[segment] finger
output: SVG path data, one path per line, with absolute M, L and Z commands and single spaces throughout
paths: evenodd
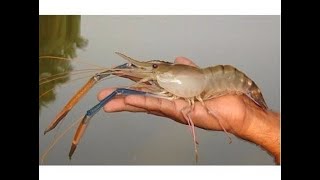
M 162 117 L 168 117 L 166 115 L 160 112 L 156 111 L 147 111 L 147 114 L 150 114 Z
M 151 114 L 164 117 L 165 115 L 162 113 L 157 111 L 153 111 L 138 107 L 130 105 L 126 103 L 125 104 L 125 99 L 124 97 L 121 97 L 114 99 L 104 106 L 104 111 L 109 112 L 119 112 L 123 111 L 136 112 L 146 112 L 149 114 Z M 112 93 L 112 89 L 109 93 L 109 90 L 107 90 L 101 94 L 102 98 L 107 95 L 110 94 L 111 91 Z M 134 95 L 131 96 L 135 97 Z
M 100 101 L 110 94 L 117 89 L 115 88 L 107 88 L 102 90 L 98 93 L 97 97 L 99 101 Z M 146 91 L 149 89 L 141 87 L 137 87 L 133 89 L 136 89 L 134 90 L 142 91 Z M 118 97 L 122 97 L 120 96 L 115 96 Z
M 174 63 L 179 64 L 183 64 L 191 66 L 198 67 L 194 62 L 193 64 L 193 61 L 187 58 L 183 57 L 177 57 L 174 62 Z
M 163 113 L 156 111 L 149 110 L 144 108 L 136 107 L 138 106 L 133 106 L 125 102 L 125 98 L 124 97 L 120 97 L 122 98 L 115 99 L 109 102 L 109 103 L 105 105 L 104 110 L 107 112 L 119 112 L 123 111 L 136 112 L 145 112 L 149 114 L 153 114 L 159 116 L 166 116 Z M 134 97 L 135 97 L 135 95 L 131 95 Z
M 130 95 L 131 98 L 127 99 L 125 99 L 125 96 L 118 96 L 112 100 L 104 106 L 104 111 L 109 112 L 118 112 L 122 111 L 137 112 L 146 112 L 149 114 L 165 117 L 166 115 L 158 111 L 156 106 L 152 107 L 157 110 L 152 110 L 144 107 L 148 107 L 147 106 L 141 105 L 141 98 L 144 98 L 144 96 L 134 95 Z M 103 90 L 98 94 L 98 99 L 101 100 L 111 93 L 116 89 L 113 88 L 107 88 Z M 132 101 L 136 102 L 137 98 L 139 106 L 135 106 L 130 104 L 130 101 Z M 157 105 L 156 103 L 152 102 L 153 105 Z
M 103 107 L 105 108 L 103 108 L 105 112 L 118 112 L 122 111 L 139 112 L 146 112 L 146 110 L 141 108 L 136 107 L 126 104 L 125 104 L 123 96 L 117 96 L 114 98 Z M 98 93 L 98 100 L 100 101 L 111 93 L 116 89 L 112 88 L 107 88 Z
M 122 111 L 137 112 L 146 112 L 147 110 L 137 107 L 129 105 L 124 103 L 124 98 L 122 97 L 120 98 L 118 98 L 111 101 L 103 107 L 103 110 L 107 112 L 118 112 Z
M 110 94 L 116 89 L 114 88 L 108 88 L 104 89 L 98 93 L 98 100 L 100 101 Z
M 149 111 L 158 111 L 160 110 L 163 103 L 163 101 L 158 98 L 142 96 L 127 96 L 125 99 L 125 103 L 130 105 L 146 109 Z
M 120 112 L 124 111 L 135 112 L 147 112 L 147 110 L 145 109 L 140 108 L 133 106 L 125 104 L 120 104 L 118 103 L 113 106 L 105 106 L 104 109 L 106 112 Z
M 186 102 L 182 100 L 169 101 L 169 100 L 159 98 L 142 96 L 127 96 L 124 100 L 126 104 L 145 109 L 151 112 L 153 111 L 158 112 L 166 116 L 178 118 L 182 116 L 180 112 L 182 108 L 186 105 Z

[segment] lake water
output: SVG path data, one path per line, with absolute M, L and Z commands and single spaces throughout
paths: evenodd
M 178 56 L 184 56 L 192 60 L 201 67 L 205 67 L 220 64 L 231 64 L 244 72 L 255 81 L 262 91 L 267 104 L 274 111 L 280 111 L 280 16 L 40 16 L 39 54 L 75 58 L 73 62 L 48 58 L 39 60 L 39 78 L 70 71 L 64 78 L 39 86 L 41 93 L 55 88 L 40 98 L 39 121 L 39 139 L 40 157 L 53 140 L 73 122 L 83 116 L 87 110 L 97 103 L 97 94 L 102 88 L 129 85 L 129 80 L 118 78 L 108 79 L 96 85 L 66 117 L 62 124 L 48 134 L 43 135 L 43 131 L 68 100 L 96 71 L 84 74 L 76 70 L 97 68 L 83 63 L 82 61 L 102 67 L 111 67 L 126 62 L 113 52 L 122 52 L 136 59 L 142 60 L 157 59 L 172 61 Z M 66 134 L 49 153 L 44 164 L 55 165 L 194 165 L 194 151 L 192 138 L 186 126 L 165 118 L 143 113 L 132 113 L 128 112 L 108 113 L 101 111 L 93 118 L 72 159 L 69 161 L 68 155 L 75 128 Z M 273 165 L 273 159 L 268 153 L 254 144 L 239 139 L 233 136 L 233 143 L 229 145 L 226 135 L 222 132 L 205 130 L 196 128 L 199 144 L 199 165 Z

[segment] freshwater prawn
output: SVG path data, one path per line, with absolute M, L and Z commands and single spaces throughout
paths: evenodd
M 86 112 L 79 125 L 74 136 L 69 153 L 69 158 L 71 158 L 77 147 L 92 117 L 105 105 L 118 95 L 133 95 L 152 96 L 171 100 L 178 99 L 183 99 L 189 103 L 180 111 L 189 126 L 193 139 L 196 163 L 198 160 L 198 151 L 197 146 L 198 142 L 196 139 L 194 124 L 190 115 L 194 109 L 195 105 L 195 101 L 199 101 L 203 107 L 205 107 L 208 113 L 216 119 L 223 130 L 228 136 L 231 143 L 231 139 L 226 130 L 213 110 L 206 106 L 204 101 L 229 94 L 245 95 L 255 103 L 259 107 L 264 110 L 268 109 L 260 90 L 253 80 L 252 80 L 242 72 L 230 65 L 220 65 L 202 68 L 180 64 L 176 64 L 169 62 L 159 60 L 141 61 L 136 60 L 116 51 L 116 54 L 128 61 L 128 62 L 107 70 L 102 71 L 91 77 L 88 81 L 69 101 L 56 117 L 52 120 L 50 124 L 44 132 L 45 134 L 55 128 L 68 113 L 93 86 L 110 75 L 132 79 L 135 83 L 128 88 L 117 88 L 110 94 L 104 98 L 97 104 Z

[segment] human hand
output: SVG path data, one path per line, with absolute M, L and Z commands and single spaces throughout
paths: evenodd
M 204 101 L 207 107 L 214 112 L 214 116 L 208 112 L 206 108 L 199 102 L 195 102 L 195 107 L 190 116 L 195 126 L 208 130 L 223 131 L 221 125 L 229 132 L 239 137 L 260 145 L 275 157 L 278 164 L 280 163 L 280 119 L 279 114 L 269 111 L 264 111 L 248 98 L 244 95 L 227 95 L 220 97 Z M 159 116 L 167 117 L 183 124 L 188 124 L 181 112 L 184 107 L 188 106 L 188 102 L 182 99 L 170 100 L 147 96 L 133 95 L 128 96 L 119 96 L 105 105 L 104 110 L 108 112 L 130 111 L 131 112 L 145 112 Z M 192 66 L 197 66 L 190 60 L 183 57 L 178 57 L 174 62 L 178 64 L 184 64 Z M 101 100 L 115 90 L 111 88 L 108 88 L 101 91 L 98 96 L 98 99 Z

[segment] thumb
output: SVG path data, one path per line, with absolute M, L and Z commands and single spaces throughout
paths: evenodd
M 198 67 L 197 65 L 193 63 L 193 61 L 187 58 L 183 57 L 177 57 L 174 62 L 176 64 L 182 64 L 191 66 Z

